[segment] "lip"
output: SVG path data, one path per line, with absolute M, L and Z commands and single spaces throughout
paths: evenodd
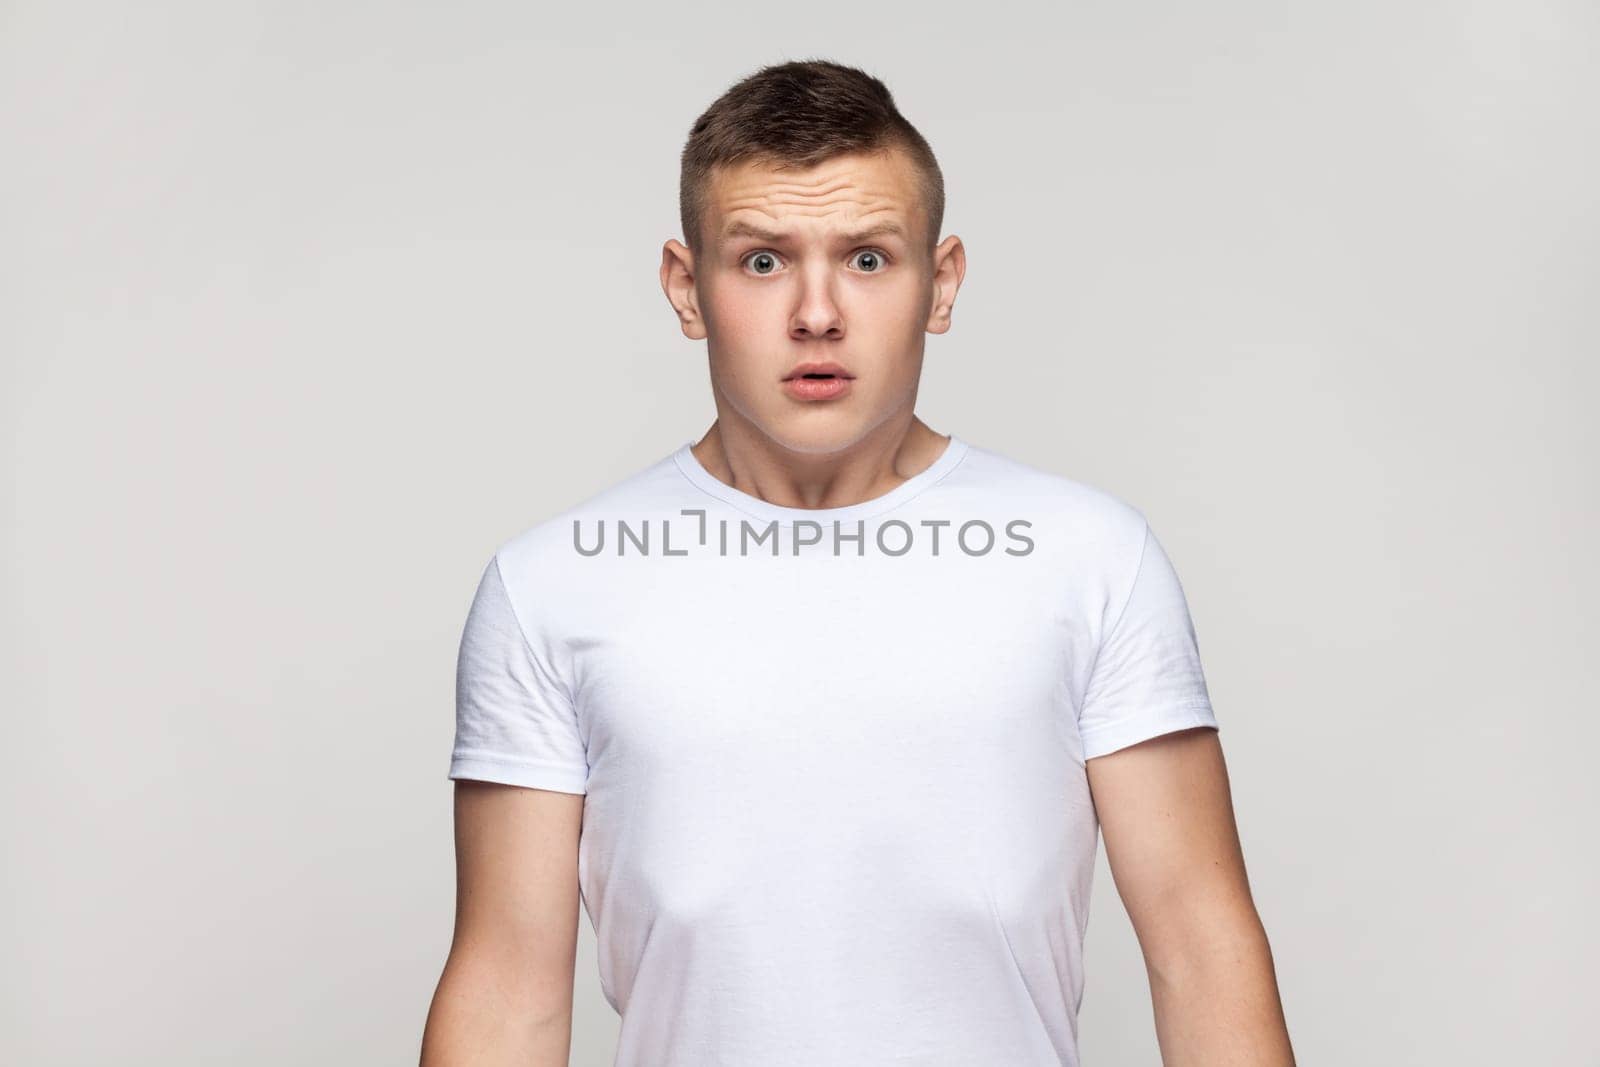
M 782 384 L 785 392 L 793 399 L 801 401 L 814 401 L 831 400 L 845 395 L 851 390 L 852 380 L 844 378 L 795 378 L 784 380 Z
M 808 374 L 825 374 L 844 379 L 853 379 L 854 375 L 840 364 L 834 361 L 807 361 L 797 365 L 785 376 L 784 381 L 796 379 Z
M 854 377 L 840 364 L 833 361 L 807 361 L 796 366 L 782 381 L 783 390 L 793 399 L 808 402 L 834 399 L 849 394 Z M 817 378 L 805 377 L 809 374 L 833 375 L 831 377 Z

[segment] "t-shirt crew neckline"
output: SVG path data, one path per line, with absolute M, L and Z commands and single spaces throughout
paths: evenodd
M 711 495 L 756 518 L 788 525 L 801 520 L 823 523 L 864 519 L 886 512 L 905 503 L 934 484 L 955 468 L 969 451 L 969 444 L 951 432 L 944 450 L 930 465 L 886 493 L 854 504 L 831 508 L 811 509 L 777 505 L 728 485 L 711 474 L 692 452 L 693 440 L 686 442 L 673 455 L 677 467 L 691 483 Z

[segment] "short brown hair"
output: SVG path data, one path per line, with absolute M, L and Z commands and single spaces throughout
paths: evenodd
M 766 66 L 731 86 L 697 118 L 680 157 L 680 219 L 689 248 L 698 256 L 701 242 L 706 189 L 715 169 L 747 161 L 770 163 L 779 167 L 805 169 L 846 153 L 900 149 L 908 153 L 918 173 L 927 220 L 927 248 L 933 250 L 945 213 L 942 172 L 926 140 L 899 111 L 886 84 L 861 70 L 822 59 L 807 59 Z

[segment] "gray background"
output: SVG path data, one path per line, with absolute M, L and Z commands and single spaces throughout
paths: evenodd
M 676 233 L 676 157 L 692 118 L 734 79 L 769 61 L 824 55 L 880 74 L 940 155 L 970 268 L 949 335 L 930 337 L 920 412 L 934 428 L 1111 490 L 1146 511 L 1185 579 L 1223 733 L 1246 856 L 1302 1064 L 1593 1064 L 1595 921 L 1597 485 L 1597 13 L 1592 3 L 1233 3 L 1201 4 L 676 6 L 575 15 L 526 4 L 6 4 L 0 11 L 0 342 L 9 512 L 4 527 L 4 995 L 0 1059 L 9 1063 L 411 1063 L 450 936 L 453 879 L 448 762 L 456 641 L 480 567 L 501 540 L 696 437 L 713 418 L 702 345 L 683 340 L 656 280 L 660 244 Z M 1143 963 L 1101 855 L 1090 932 L 1081 1047 L 1090 1066 L 1158 1062 Z M 588 920 L 583 920 L 573 1064 L 608 1064 L 617 1021 L 600 996 Z

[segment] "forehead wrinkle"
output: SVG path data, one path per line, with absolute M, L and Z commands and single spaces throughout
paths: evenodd
M 855 240 L 884 235 L 895 235 L 908 240 L 910 236 L 907 224 L 895 209 L 896 205 L 883 205 L 859 214 L 852 213 L 835 225 L 834 229 L 843 231 L 842 235 Z M 793 236 L 779 232 L 781 221 L 786 218 L 800 218 L 823 219 L 838 215 L 837 211 L 801 211 L 776 214 L 756 208 L 749 208 L 772 222 L 773 226 L 760 226 L 739 217 L 730 218 L 719 235 L 718 241 L 729 241 L 741 236 L 752 236 L 758 239 L 781 238 Z
M 824 193 L 847 187 L 860 182 L 860 176 L 848 173 L 817 177 L 812 179 L 783 177 L 783 172 L 758 172 L 753 174 L 742 176 L 744 182 L 758 182 L 780 190 L 797 190 Z M 735 177 L 735 182 L 741 181 Z
M 796 169 L 757 160 L 713 171 L 707 206 L 711 213 L 726 218 L 740 212 L 752 212 L 774 222 L 784 217 L 815 218 L 851 210 L 859 218 L 887 213 L 895 215 L 909 238 L 922 196 L 915 174 L 903 153 L 879 152 L 825 161 L 815 168 Z
M 824 200 L 802 197 L 761 195 L 730 196 L 723 205 L 723 214 L 729 216 L 741 211 L 755 212 L 773 220 L 789 215 L 816 217 L 837 214 L 844 208 L 854 207 L 858 216 L 864 219 L 875 215 L 900 212 L 905 206 L 898 197 L 869 194 L 834 196 Z
M 725 232 L 735 224 L 740 214 L 756 214 L 768 224 L 756 228 L 778 232 L 784 219 L 839 219 L 836 228 L 852 233 L 891 221 L 898 224 L 907 241 L 911 239 L 915 197 L 894 174 L 855 171 L 793 174 L 757 167 L 719 172 L 714 181 L 713 211 L 725 219 L 714 239 L 721 244 L 734 238 Z
M 883 215 L 897 216 L 901 205 L 893 202 L 880 202 L 862 205 L 837 202 L 827 204 L 796 204 L 790 203 L 770 204 L 766 202 L 745 202 L 728 205 L 724 213 L 731 218 L 739 212 L 752 212 L 774 221 L 787 217 L 820 218 L 840 215 L 847 207 L 860 207 L 850 215 L 863 221 Z M 788 210 L 771 210 L 774 208 L 782 208 Z
M 893 191 L 887 189 L 857 186 L 813 192 L 768 187 L 760 189 L 728 189 L 724 198 L 731 203 L 745 203 L 759 201 L 770 201 L 782 203 L 832 203 L 845 200 L 891 202 L 898 200 Z
M 877 176 L 845 175 L 829 182 L 809 183 L 784 182 L 760 175 L 743 178 L 726 178 L 718 183 L 723 199 L 736 204 L 759 200 L 771 200 L 779 202 L 817 202 L 830 203 L 842 199 L 869 199 L 885 202 L 895 201 L 906 192 L 894 183 L 877 180 Z

